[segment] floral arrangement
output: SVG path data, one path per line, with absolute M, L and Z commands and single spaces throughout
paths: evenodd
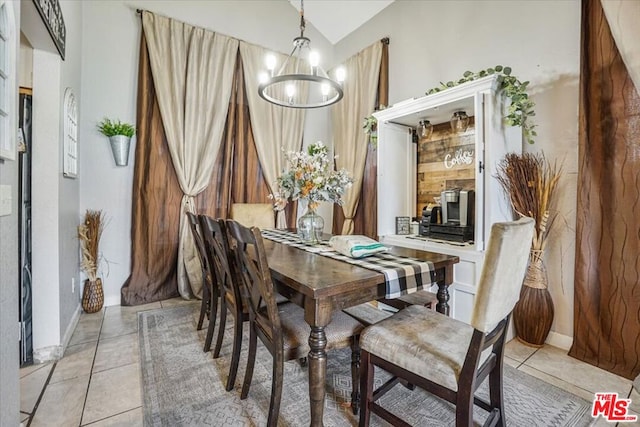
M 283 210 L 289 198 L 293 201 L 301 199 L 308 201 L 308 210 L 315 210 L 321 201 L 329 201 L 341 205 L 344 191 L 352 185 L 353 180 L 345 169 L 337 171 L 333 169 L 332 160 L 328 153 L 328 149 L 321 141 L 309 146 L 307 151 L 290 151 L 284 155 L 288 164 L 288 170 L 282 173 L 277 179 L 277 191 L 269 196 L 274 202 L 274 209 Z

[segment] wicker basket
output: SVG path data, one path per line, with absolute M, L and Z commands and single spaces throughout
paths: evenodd
M 99 311 L 102 309 L 104 302 L 104 296 L 101 278 L 97 278 L 96 281 L 85 280 L 84 285 L 82 300 L 82 307 L 86 313 L 94 313 Z

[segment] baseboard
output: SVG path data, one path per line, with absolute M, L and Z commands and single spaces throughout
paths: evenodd
M 67 348 L 73 334 L 76 328 L 80 318 L 82 312 L 82 308 L 80 304 L 78 304 L 74 313 L 71 320 L 68 325 L 62 340 L 63 352 Z
M 568 351 L 573 343 L 573 337 L 568 336 L 551 331 L 547 338 L 546 343 L 555 347 Z
M 104 306 L 115 306 L 120 305 L 121 301 L 120 296 L 111 296 L 109 297 L 105 297 Z
M 47 362 L 56 361 L 62 358 L 63 354 L 63 349 L 62 345 L 56 345 L 54 346 L 49 346 L 37 349 L 34 349 L 33 354 L 34 364 L 49 363 Z

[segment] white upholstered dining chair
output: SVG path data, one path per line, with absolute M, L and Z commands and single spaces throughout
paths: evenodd
M 271 229 L 275 227 L 275 212 L 272 204 L 268 203 L 233 203 L 231 207 L 230 218 L 247 227 L 255 226 L 261 229 Z
M 368 426 L 372 412 L 394 425 L 408 426 L 408 423 L 376 401 L 398 383 L 404 380 L 456 405 L 456 426 L 472 426 L 474 403 L 490 413 L 485 425 L 505 426 L 502 383 L 503 353 L 506 333 L 513 308 L 518 300 L 527 265 L 533 232 L 534 222 L 531 218 L 524 218 L 517 221 L 493 224 L 477 292 L 470 325 L 453 319 L 419 305 L 412 305 L 364 330 L 360 337 L 361 355 L 361 387 L 360 426 Z M 374 392 L 374 365 L 388 372 L 393 377 Z M 476 389 L 489 376 L 489 403 L 474 396 Z

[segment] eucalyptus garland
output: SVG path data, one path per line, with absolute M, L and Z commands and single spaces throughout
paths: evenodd
M 426 94 L 429 95 L 454 87 L 458 85 L 494 74 L 499 76 L 500 89 L 504 95 L 510 98 L 511 103 L 505 116 L 505 121 L 508 125 L 515 126 L 520 126 L 523 130 L 523 135 L 529 144 L 534 144 L 534 137 L 538 135 L 534 129 L 535 125 L 528 119 L 535 115 L 534 107 L 535 103 L 530 99 L 526 90 L 530 81 L 521 82 L 517 77 L 511 75 L 512 69 L 501 65 L 497 65 L 494 67 L 476 72 L 466 71 L 460 79 L 456 81 L 449 81 L 427 91 Z

